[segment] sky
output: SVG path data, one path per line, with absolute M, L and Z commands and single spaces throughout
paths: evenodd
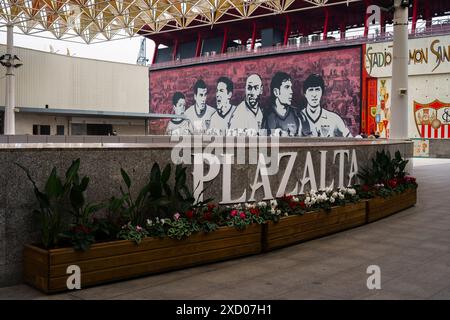
M 81 57 L 118 62 L 135 64 L 139 53 L 140 44 L 142 37 L 136 37 L 91 44 L 76 43 L 60 40 L 43 38 L 34 36 L 19 34 L 19 28 L 14 28 L 14 46 L 29 48 L 43 51 L 50 52 L 52 47 L 55 53 L 67 55 L 67 48 L 70 54 L 76 57 Z M 151 59 L 153 54 L 154 44 L 151 40 L 147 40 L 147 58 Z M 6 44 L 6 27 L 0 27 L 0 44 Z M 46 36 L 54 38 L 50 33 L 41 33 Z M 82 42 L 81 37 L 78 42 Z

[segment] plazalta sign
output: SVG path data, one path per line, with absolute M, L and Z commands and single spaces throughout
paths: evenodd
M 432 37 L 409 40 L 409 75 L 433 74 L 450 73 L 450 36 L 440 36 L 438 37 Z M 373 77 L 388 77 L 392 76 L 393 51 L 393 42 L 386 42 L 384 43 L 367 44 L 365 54 L 365 67 L 368 74 Z
M 297 148 L 280 152 L 278 141 L 273 137 L 269 142 L 266 137 L 249 137 L 247 141 L 244 137 L 237 137 L 237 140 L 219 136 L 204 137 L 194 136 L 172 137 L 178 142 L 171 152 L 172 161 L 177 164 L 192 165 L 192 186 L 196 200 L 202 202 L 204 193 L 210 188 L 214 189 L 213 193 L 217 195 L 221 188 L 221 204 L 239 203 L 273 199 L 287 194 L 298 195 L 312 190 L 345 188 L 357 183 L 358 165 L 356 149 L 349 146 L 338 148 L 327 148 L 310 151 L 306 149 Z

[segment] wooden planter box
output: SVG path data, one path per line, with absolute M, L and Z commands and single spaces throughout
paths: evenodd
M 359 202 L 354 204 L 350 204 L 340 207 L 333 207 L 328 213 L 323 210 L 313 212 L 309 212 L 303 215 L 290 216 L 282 218 L 277 223 L 271 222 L 264 225 L 263 236 L 263 243 L 262 247 L 263 251 L 267 251 L 320 237 L 365 224 L 366 220 L 366 206 L 365 202 Z
M 398 212 L 406 209 L 415 205 L 417 201 L 417 189 L 409 189 L 403 193 L 394 195 L 394 196 L 387 198 L 378 197 L 367 201 L 367 222 L 372 222 L 383 218 L 391 215 Z
M 24 280 L 31 285 L 47 293 L 57 292 L 67 290 L 66 281 L 69 276 L 66 272 L 68 265 L 78 265 L 81 270 L 81 288 L 106 282 L 129 278 L 183 268 L 206 263 L 214 262 L 261 252 L 261 234 L 262 226 L 254 224 L 242 231 L 227 227 L 222 227 L 209 234 L 200 233 L 183 240 L 151 238 L 143 240 L 140 245 L 136 245 L 133 241 L 123 240 L 94 244 L 87 252 L 76 251 L 71 248 L 45 250 L 31 245 L 26 245 L 24 249 Z

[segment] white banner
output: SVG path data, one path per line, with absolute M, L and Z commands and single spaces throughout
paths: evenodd
M 450 35 L 445 36 L 429 37 L 409 40 L 409 75 L 439 74 L 446 73 L 450 73 Z M 367 44 L 364 56 L 365 60 L 365 67 L 369 75 L 373 77 L 392 77 L 393 47 L 393 42 L 380 43 Z

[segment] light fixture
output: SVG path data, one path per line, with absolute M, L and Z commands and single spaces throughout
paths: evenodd
M 5 54 L 1 56 L 0 57 L 0 64 L 3 66 L 8 68 L 11 67 L 17 68 L 23 65 L 20 61 L 21 61 L 19 57 L 17 55 Z M 15 62 L 15 61 L 19 61 L 20 62 Z

